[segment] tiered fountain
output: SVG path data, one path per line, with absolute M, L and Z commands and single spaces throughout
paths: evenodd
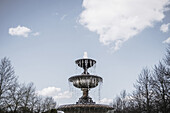
M 99 83 L 103 81 L 103 80 L 100 76 L 94 75 L 89 74 L 88 71 L 89 68 L 94 66 L 95 63 L 96 65 L 96 61 L 92 59 L 87 58 L 87 54 L 85 51 L 84 56 L 84 58 L 83 59 L 79 59 L 74 62 L 80 67 L 84 69 L 84 72 L 80 75 L 73 76 L 68 79 L 70 83 L 71 81 L 75 87 L 81 89 L 83 93 L 82 97 L 79 98 L 78 102 L 76 102 L 76 104 L 63 105 L 58 107 L 57 110 L 59 111 L 63 111 L 65 113 L 105 113 L 109 111 L 109 110 L 113 110 L 113 107 L 107 105 L 99 104 L 95 104 L 92 99 L 88 94 L 89 94 L 89 90 L 98 86 Z

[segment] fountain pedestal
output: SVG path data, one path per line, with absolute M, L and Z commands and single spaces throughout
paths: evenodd
M 93 88 L 97 87 L 100 82 L 103 82 L 103 79 L 99 76 L 95 75 L 91 75 L 88 73 L 88 69 L 96 64 L 96 61 L 92 59 L 88 59 L 87 56 L 87 52 L 85 58 L 76 60 L 75 63 L 80 67 L 84 69 L 84 72 L 80 75 L 73 76 L 69 78 L 69 82 L 72 82 L 75 87 L 81 89 L 83 93 L 82 97 L 79 98 L 78 102 L 75 103 L 77 104 L 72 104 L 59 106 L 57 110 L 62 111 L 64 111 L 64 113 L 105 113 L 110 110 L 113 110 L 113 107 L 107 105 L 95 104 L 92 99 L 93 98 L 89 97 L 89 90 Z
M 75 104 L 95 104 L 95 102 L 93 102 L 92 98 L 88 96 L 89 90 L 88 88 L 84 88 L 80 89 L 83 91 L 83 96 L 80 98 L 79 99 L 77 103 Z

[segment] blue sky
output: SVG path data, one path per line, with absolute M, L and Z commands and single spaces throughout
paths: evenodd
M 76 66 L 74 62 L 77 58 L 82 58 L 85 51 L 87 52 L 89 57 L 93 58 L 97 61 L 96 74 L 104 78 L 104 82 L 101 91 L 101 99 L 107 103 L 118 94 L 121 90 L 125 89 L 130 93 L 133 89 L 133 85 L 138 77 L 138 75 L 142 69 L 147 66 L 151 68 L 163 58 L 167 47 L 167 43 L 170 43 L 170 21 L 169 0 L 149 0 L 151 1 L 143 0 L 136 1 L 134 0 L 127 0 L 126 2 L 122 0 L 71 0 L 1 0 L 0 3 L 0 58 L 9 57 L 15 69 L 16 75 L 18 76 L 21 83 L 26 82 L 24 83 L 34 82 L 38 92 L 43 95 L 47 95 L 55 97 L 57 102 L 60 104 L 76 102 L 79 94 L 74 92 L 73 97 L 71 96 L 67 79 L 71 76 L 77 74 Z M 96 90 L 92 90 L 92 98 L 96 95 Z

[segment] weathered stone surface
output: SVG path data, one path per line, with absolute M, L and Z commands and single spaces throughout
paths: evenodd
M 110 110 L 113 110 L 113 107 L 107 105 L 97 104 L 70 104 L 68 105 L 64 105 L 60 106 L 57 110 L 59 111 L 63 111 L 65 113 L 106 113 Z

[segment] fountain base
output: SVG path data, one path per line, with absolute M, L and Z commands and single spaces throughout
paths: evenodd
M 64 105 L 60 106 L 57 110 L 59 111 L 63 111 L 65 113 L 106 113 L 110 110 L 113 110 L 113 107 L 107 105 L 97 104 L 70 104 L 68 105 Z

